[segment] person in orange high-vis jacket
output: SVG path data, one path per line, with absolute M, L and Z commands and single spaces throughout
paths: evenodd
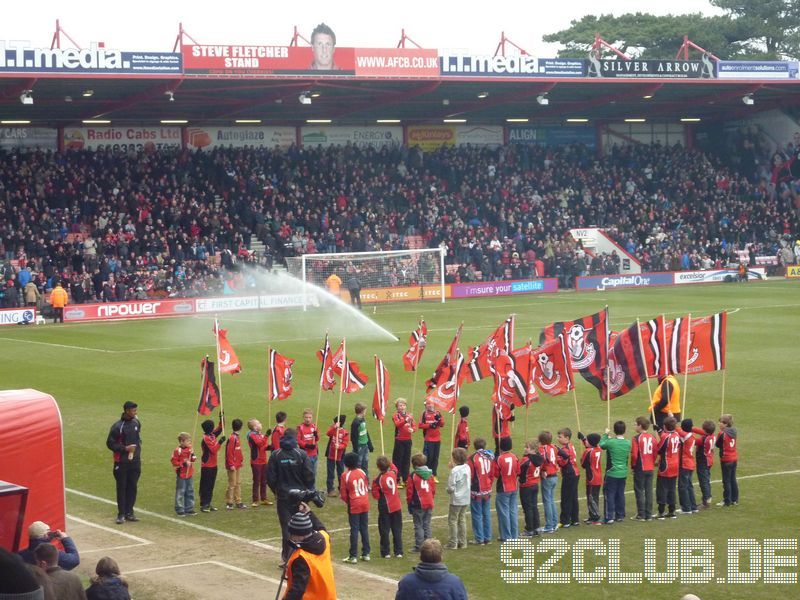
M 50 297 L 50 302 L 55 315 L 54 322 L 64 322 L 63 316 L 64 308 L 68 302 L 68 295 L 59 281 L 52 291 Z
M 331 557 L 330 536 L 316 519 L 312 519 L 308 506 L 304 503 L 300 503 L 298 512 L 294 514 L 288 524 L 290 542 L 295 549 L 290 556 L 286 565 L 287 590 L 283 596 L 284 600 L 292 600 L 311 597 L 315 600 L 336 600 L 336 591 Z

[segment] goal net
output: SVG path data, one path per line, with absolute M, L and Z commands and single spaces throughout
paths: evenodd
M 286 259 L 289 273 L 306 283 L 325 289 L 347 302 L 357 302 L 354 290 L 360 290 L 358 296 L 363 304 L 391 302 L 428 300 L 445 302 L 444 271 L 444 250 L 440 248 L 390 251 L 322 254 L 305 254 L 299 257 L 290 257 Z

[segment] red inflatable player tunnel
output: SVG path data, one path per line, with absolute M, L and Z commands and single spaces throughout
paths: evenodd
M 19 547 L 24 548 L 28 545 L 27 529 L 31 522 L 40 521 L 47 523 L 52 530 L 65 529 L 65 483 L 62 423 L 60 411 L 54 397 L 32 389 L 0 391 L 0 480 L 28 489 L 27 502 Z M 0 507 L 0 512 L 11 518 L 5 509 L 13 506 Z M 6 546 L 6 536 L 1 536 L 0 545 Z

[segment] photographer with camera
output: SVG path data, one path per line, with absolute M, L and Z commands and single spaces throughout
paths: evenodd
M 34 565 L 38 564 L 34 556 L 34 551 L 40 544 L 59 542 L 64 549 L 58 551 L 58 567 L 64 570 L 72 570 L 80 564 L 80 557 L 76 546 L 73 540 L 64 532 L 60 530 L 51 530 L 48 524 L 41 521 L 35 521 L 28 527 L 29 542 L 29 546 L 18 553 L 24 562 Z
M 282 558 L 284 566 L 292 550 L 289 540 L 288 522 L 297 511 L 301 502 L 313 499 L 320 508 L 325 498 L 315 491 L 315 484 L 311 461 L 305 452 L 299 448 L 296 431 L 288 428 L 280 441 L 280 448 L 272 452 L 267 467 L 266 482 L 277 498 L 277 512 L 282 531 L 283 545 Z M 324 529 L 322 525 L 310 511 L 309 514 L 317 529 Z
M 312 598 L 316 600 L 336 600 L 336 594 L 331 555 L 330 536 L 319 521 L 314 518 L 305 501 L 298 504 L 298 511 L 290 519 L 287 526 L 291 551 L 281 581 L 286 577 L 287 589 L 283 600 L 298 600 L 302 598 Z M 280 595 L 280 584 L 276 598 Z

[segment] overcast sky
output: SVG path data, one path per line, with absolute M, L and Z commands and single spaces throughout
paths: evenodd
M 425 48 L 461 49 L 480 54 L 493 54 L 504 30 L 507 37 L 533 55 L 540 57 L 554 56 L 559 46 L 542 43 L 542 36 L 568 27 L 570 22 L 587 14 L 641 12 L 682 14 L 687 13 L 722 14 L 706 0 L 672 0 L 668 2 L 617 0 L 611 2 L 580 0 L 565 2 L 510 0 L 475 2 L 444 0 L 405 0 L 401 2 L 359 2 L 348 0 L 329 1 L 305 0 L 297 1 L 233 0 L 210 2 L 206 0 L 137 0 L 126 2 L 87 0 L 66 3 L 61 0 L 37 0 L 33 2 L 3 2 L 3 18 L 0 27 L 0 40 L 29 40 L 37 47 L 50 46 L 57 18 L 64 29 L 82 47 L 93 41 L 104 41 L 107 47 L 120 50 L 171 51 L 181 22 L 188 33 L 200 44 L 246 44 L 287 45 L 291 39 L 294 25 L 307 39 L 317 22 L 327 22 L 336 33 L 338 45 L 344 47 L 396 47 L 404 27 L 408 36 Z

